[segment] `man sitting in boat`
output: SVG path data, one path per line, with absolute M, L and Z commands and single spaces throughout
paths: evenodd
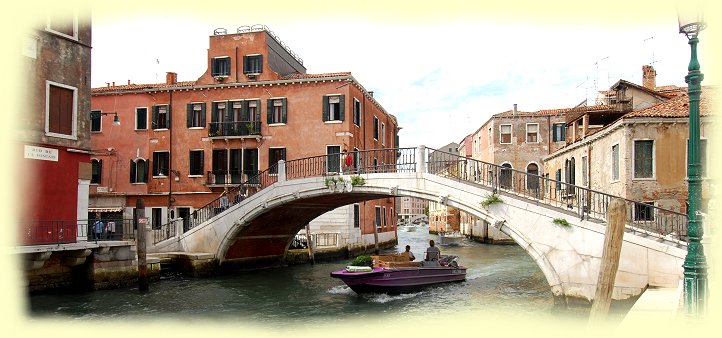
M 410 245 L 406 245 L 405 250 L 405 251 L 401 253 L 401 255 L 406 257 L 410 260 L 408 261 L 413 261 L 415 260 L 415 256 L 414 255 L 410 250 Z
M 426 251 L 426 255 L 425 260 L 428 261 L 435 261 L 439 259 L 441 255 L 440 253 L 440 249 L 439 248 L 435 246 L 434 240 L 430 240 L 429 242 L 429 246 Z

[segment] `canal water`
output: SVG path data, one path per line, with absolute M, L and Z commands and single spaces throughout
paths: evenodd
M 468 268 L 466 281 L 432 288 L 412 294 L 394 295 L 379 294 L 357 295 L 339 280 L 330 278 L 330 272 L 344 268 L 350 261 L 344 260 L 204 278 L 192 278 L 176 275 L 163 277 L 159 282 L 151 283 L 149 292 L 140 293 L 136 287 L 71 294 L 44 294 L 29 296 L 29 317 L 39 319 L 71 319 L 91 322 L 98 319 L 145 320 L 218 320 L 251 325 L 262 323 L 278 329 L 314 326 L 332 321 L 338 323 L 368 322 L 380 317 L 417 318 L 432 315 L 451 319 L 464 313 L 492 311 L 552 320 L 567 315 L 553 309 L 552 293 L 541 271 L 524 250 L 515 245 L 491 245 L 478 243 L 465 239 L 459 246 L 449 247 L 441 246 L 442 254 L 459 255 L 459 262 Z M 418 260 L 428 245 L 428 240 L 437 236 L 428 234 L 428 228 L 420 228 L 415 232 L 399 232 L 399 246 L 386 252 L 401 252 L 407 243 Z

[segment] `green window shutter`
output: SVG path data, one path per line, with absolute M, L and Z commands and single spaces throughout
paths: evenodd
M 219 119 L 217 105 L 218 104 L 212 103 L 211 124 L 212 123 L 214 124 L 218 122 Z
M 267 99 L 267 122 L 268 124 L 272 124 L 273 122 L 273 100 L 271 99 Z
M 133 160 L 130 160 L 130 183 L 136 183 L 135 180 L 136 172 L 136 168 L 135 164 Z
M 199 170 L 201 175 L 203 175 L 204 171 L 204 151 L 202 150 L 200 151 L 200 155 Z
M 329 97 L 327 96 L 323 96 L 322 103 L 323 108 L 322 113 L 322 121 L 324 121 L 324 122 L 329 120 Z
M 98 172 L 99 176 L 97 184 L 98 183 L 99 185 L 102 181 L 102 159 L 99 159 L 98 162 Z
M 188 128 L 192 127 L 193 114 L 192 105 L 193 104 L 189 103 L 187 105 L 187 126 Z
M 204 101 L 201 105 L 201 110 L 200 123 L 200 127 L 206 128 L 206 104 Z
M 341 121 L 344 121 L 345 115 L 344 109 L 345 107 L 345 95 L 340 95 L 339 102 L 339 117 Z
M 171 106 L 170 104 L 166 107 L 168 107 L 166 117 L 166 128 L 170 129 L 171 127 Z
M 242 103 L 241 120 L 244 121 L 250 121 L 249 108 L 249 101 L 243 101 Z
M 262 73 L 263 71 L 263 55 L 259 55 L 258 58 L 258 67 L 257 71 L 258 73 Z
M 151 129 L 157 129 L 158 127 L 158 113 L 159 107 L 154 105 L 153 107 L 152 105 L 152 112 Z
M 280 122 L 284 123 L 287 123 L 287 111 L 288 107 L 287 98 L 283 98 L 282 101 L 282 115 L 281 117 L 282 121 Z
M 150 168 L 150 159 L 149 159 L 145 161 L 145 175 L 143 178 L 143 183 L 147 183 L 148 182 L 148 178 L 150 174 L 149 170 Z
M 246 74 L 250 72 L 249 69 L 248 56 L 243 56 L 243 70 L 244 74 Z
M 255 122 L 256 120 L 259 124 L 261 122 L 260 118 L 261 114 L 261 110 L 262 106 L 261 105 L 260 100 L 256 100 L 256 111 Z

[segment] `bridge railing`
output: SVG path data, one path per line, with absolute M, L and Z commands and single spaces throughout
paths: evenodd
M 492 188 L 493 194 L 502 191 L 532 199 L 548 205 L 564 208 L 574 212 L 582 219 L 594 219 L 606 221 L 608 204 L 615 196 L 587 188 L 541 176 L 537 174 L 516 170 L 506 166 L 497 165 L 434 149 L 428 147 L 427 161 L 426 165 L 428 173 L 482 185 Z M 636 233 L 653 233 L 680 241 L 687 241 L 687 215 L 661 208 L 654 205 L 630 200 L 623 198 L 628 212 L 626 218 L 628 229 Z

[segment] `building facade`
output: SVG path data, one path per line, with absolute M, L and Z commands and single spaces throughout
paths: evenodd
M 90 194 L 91 210 L 119 212 L 125 218 L 132 217 L 132 209 L 139 198 L 143 198 L 152 226 L 157 227 L 172 220 L 187 220 L 194 211 L 219 197 L 226 188 L 245 182 L 282 160 L 286 161 L 321 155 L 333 155 L 327 164 L 327 173 L 342 173 L 341 152 L 396 147 L 398 123 L 350 73 L 307 74 L 303 62 L 264 26 L 240 27 L 238 32 L 230 34 L 219 28 L 209 39 L 208 70 L 195 81 L 178 82 L 176 73 L 168 72 L 165 83 L 110 85 L 93 89 L 92 110 L 117 114 L 122 124 L 115 127 L 109 117 L 99 117 L 92 132 L 93 156 L 91 161 L 98 174 L 91 183 Z M 382 242 L 395 241 L 395 222 L 397 209 L 393 197 L 342 207 L 313 221 L 310 226 L 313 231 L 338 232 L 344 244 L 359 245 L 372 240 L 375 227 Z
M 20 214 L 23 224 L 21 241 L 25 244 L 37 244 L 74 241 L 86 237 L 85 227 L 78 225 L 78 220 L 87 219 L 88 191 L 92 175 L 90 161 L 90 105 L 91 24 L 89 12 L 70 9 L 49 12 L 43 27 L 34 30 L 26 36 L 23 48 L 23 66 L 30 79 L 25 84 L 25 111 L 20 113 L 16 145 L 22 154 L 19 164 L 23 171 L 21 186 L 32 186 L 32 189 L 24 189 L 23 204 Z

